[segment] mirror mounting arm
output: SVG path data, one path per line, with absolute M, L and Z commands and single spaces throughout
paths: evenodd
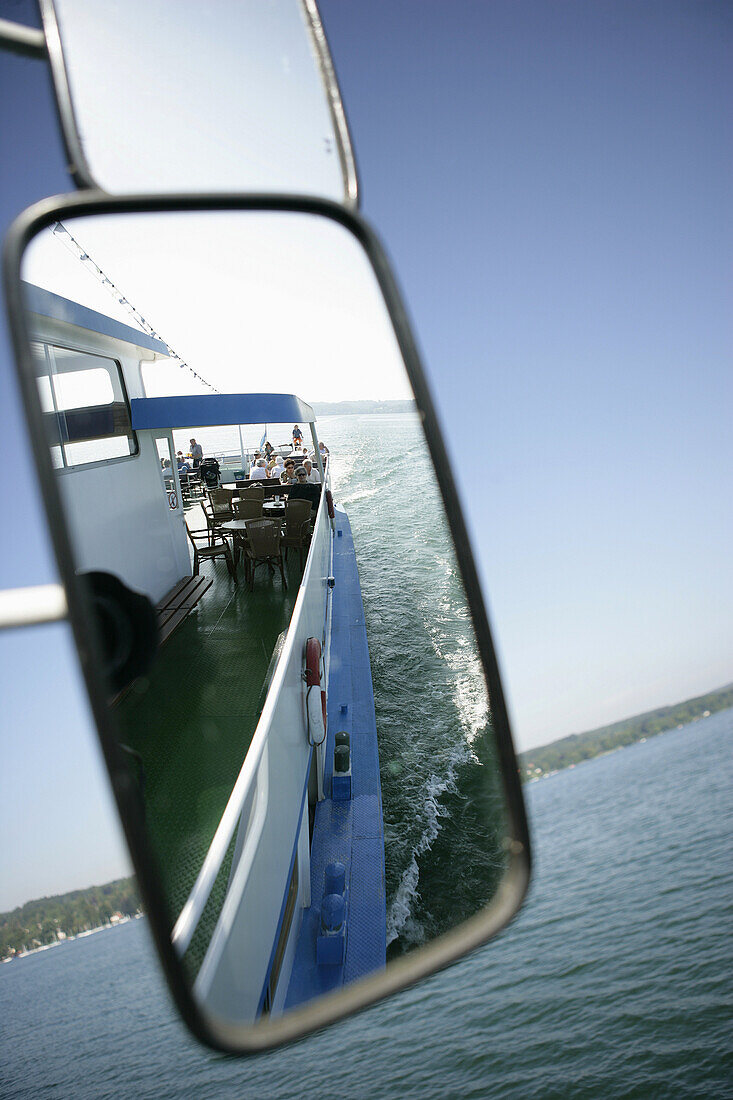
M 45 36 L 42 30 L 0 18 L 0 49 L 22 56 L 43 60 L 48 60 Z
M 64 586 L 60 584 L 47 584 L 22 587 L 0 591 L 0 629 L 37 625 L 60 621 L 68 618 L 68 608 Z

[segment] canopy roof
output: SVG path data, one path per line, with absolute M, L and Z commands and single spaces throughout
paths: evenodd
M 166 343 L 139 330 L 48 290 L 24 281 L 22 285 L 25 308 L 30 312 L 59 321 L 71 324 L 153 352 L 162 357 L 169 357 L 170 353 Z
M 131 399 L 132 428 L 136 430 L 176 429 L 215 426 L 276 423 L 313 424 L 316 419 L 313 409 L 293 394 L 211 394 Z

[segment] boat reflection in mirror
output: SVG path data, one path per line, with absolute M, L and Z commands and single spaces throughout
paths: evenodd
M 367 254 L 349 231 L 333 219 L 292 212 L 214 211 L 86 215 L 43 229 L 28 247 L 23 266 L 24 299 L 42 418 L 73 561 L 90 614 L 81 627 L 105 678 L 106 719 L 134 796 L 135 822 L 127 827 L 145 843 L 135 854 L 141 885 L 204 1014 L 234 1026 L 276 1016 L 368 975 L 457 925 L 493 899 L 506 872 L 506 809 L 482 664 L 442 498 L 390 315 Z

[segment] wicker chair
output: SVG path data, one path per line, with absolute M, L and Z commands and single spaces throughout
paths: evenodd
M 224 557 L 230 574 L 236 585 L 237 579 L 233 556 L 227 540 L 222 534 L 214 532 L 210 529 L 192 530 L 187 527 L 187 532 L 194 551 L 193 574 L 198 575 L 201 560 L 210 560 L 220 557 Z M 203 546 L 198 543 L 205 540 Z
M 202 500 L 202 505 L 210 535 L 210 545 L 214 545 L 214 536 L 218 533 L 222 524 L 229 521 L 233 518 L 232 504 L 233 490 L 221 489 L 208 490 L 208 499 Z
M 260 565 L 267 565 L 270 572 L 274 572 L 275 565 L 279 568 L 282 580 L 283 588 L 287 590 L 287 582 L 285 577 L 281 546 L 282 536 L 279 523 L 274 520 L 262 518 L 249 520 L 246 524 L 247 539 L 243 546 L 244 553 L 248 569 L 248 577 L 251 591 L 254 587 L 254 575 L 256 568 Z
M 286 506 L 282 542 L 287 560 L 288 549 L 292 547 L 299 549 L 299 558 L 301 569 L 303 566 L 303 553 L 309 546 L 311 535 L 311 503 L 307 500 L 287 500 Z
M 239 489 L 238 493 L 240 500 L 258 500 L 263 503 L 264 499 L 264 487 L 260 485 L 250 485 Z
M 262 518 L 263 514 L 263 499 L 261 495 L 258 500 L 256 497 L 244 496 L 239 499 L 232 500 L 232 505 L 235 518 L 245 520 Z

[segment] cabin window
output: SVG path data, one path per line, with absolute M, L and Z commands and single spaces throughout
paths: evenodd
M 61 469 L 132 456 L 138 452 L 137 440 L 131 425 L 129 406 L 119 363 L 114 359 L 57 345 L 35 342 L 33 348 L 39 391 L 54 467 Z

